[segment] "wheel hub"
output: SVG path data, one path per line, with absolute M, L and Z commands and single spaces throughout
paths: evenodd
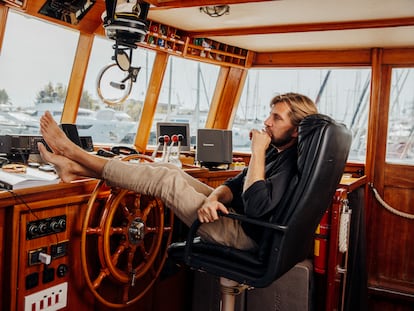
M 139 243 L 144 239 L 145 233 L 145 225 L 141 218 L 135 218 L 130 224 L 128 230 L 128 235 L 130 243 L 135 245 Z

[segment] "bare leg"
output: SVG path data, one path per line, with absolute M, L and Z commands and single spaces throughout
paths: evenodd
M 38 148 L 40 152 L 41 156 L 45 161 L 53 164 L 60 178 L 65 182 L 70 182 L 79 178 L 80 177 L 97 177 L 94 172 L 76 162 L 69 159 L 61 155 L 49 152 L 43 144 L 39 142 L 38 144 Z
M 49 111 L 46 111 L 40 120 L 40 129 L 43 137 L 47 144 L 54 153 L 65 157 L 71 160 L 79 163 L 81 167 L 87 168 L 90 173 L 89 177 L 101 177 L 104 165 L 107 163 L 108 159 L 93 155 L 87 152 L 71 141 L 56 123 Z

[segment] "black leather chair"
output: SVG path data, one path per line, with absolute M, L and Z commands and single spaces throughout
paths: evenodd
M 195 221 L 190 229 L 186 242 L 173 243 L 168 250 L 169 257 L 176 261 L 192 268 L 234 281 L 246 287 L 266 287 L 289 270 L 294 266 L 308 257 L 312 248 L 314 239 L 314 233 L 323 215 L 331 203 L 345 166 L 351 143 L 351 133 L 345 126 L 336 122 L 326 115 L 316 114 L 306 117 L 299 126 L 297 173 L 291 182 L 280 207 L 267 223 L 236 214 L 223 215 L 256 225 L 265 231 L 265 237 L 257 252 L 244 251 L 220 245 L 203 242 L 197 236 L 197 230 L 200 225 L 199 220 Z M 239 292 L 234 287 L 231 292 Z

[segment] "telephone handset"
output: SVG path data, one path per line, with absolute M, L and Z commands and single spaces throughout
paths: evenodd
M 133 148 L 125 146 L 115 146 L 111 148 L 111 152 L 118 155 L 125 155 L 138 154 L 138 151 Z
M 125 155 L 138 154 L 138 151 L 130 147 L 124 146 L 115 146 L 108 150 L 102 149 L 102 148 L 97 151 L 97 155 L 105 157 L 114 157 L 118 155 Z

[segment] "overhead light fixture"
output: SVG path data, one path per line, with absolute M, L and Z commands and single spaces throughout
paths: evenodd
M 230 10 L 230 9 L 229 5 L 217 5 L 215 6 L 208 6 L 200 7 L 200 12 L 202 12 L 210 16 L 211 17 L 219 17 L 225 14 L 229 14 Z

